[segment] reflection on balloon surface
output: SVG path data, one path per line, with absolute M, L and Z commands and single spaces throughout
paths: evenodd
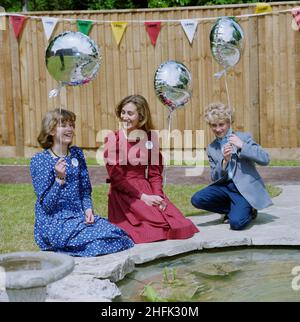
M 244 33 L 241 27 L 233 18 L 229 17 L 223 17 L 218 19 L 211 31 L 210 36 L 210 41 L 211 51 L 214 58 L 218 63 L 226 69 L 235 66 L 239 61 L 241 57 L 244 45 Z
M 189 71 L 186 66 L 181 63 L 177 62 L 173 60 L 168 60 L 160 65 L 157 70 L 155 74 L 154 81 L 154 85 L 155 93 L 162 103 L 168 107 L 170 111 L 183 107 L 187 103 L 191 97 L 192 91 L 192 80 L 191 75 Z
M 92 80 L 96 75 L 99 69 L 101 62 L 101 54 L 99 49 L 93 40 L 89 37 L 80 32 L 67 31 L 60 34 L 51 41 L 46 51 L 46 64 L 48 71 L 52 77 L 63 85 L 72 85 L 72 86 L 85 84 Z

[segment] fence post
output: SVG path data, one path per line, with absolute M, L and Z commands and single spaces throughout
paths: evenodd
M 23 115 L 21 86 L 20 63 L 20 56 L 19 43 L 17 39 L 14 34 L 13 28 L 10 28 L 10 36 L 12 52 L 12 57 L 11 55 L 12 63 L 12 80 L 13 100 L 13 104 L 14 120 L 15 128 L 16 150 L 16 157 L 24 157 L 24 136 L 23 119 Z
M 0 30 L 5 30 L 6 28 L 6 17 L 1 17 L 0 20 Z M 5 10 L 1 5 L 0 7 L 0 13 L 6 12 L 5 11 Z
M 259 23 L 257 17 L 253 17 L 249 22 L 249 27 L 248 31 L 251 36 L 249 36 L 249 49 L 251 58 L 249 62 L 249 97 L 250 101 L 245 104 L 249 104 L 250 113 L 251 117 L 249 117 L 249 130 L 250 128 L 254 138 L 259 143 L 261 139 L 260 134 L 260 100 L 259 73 Z

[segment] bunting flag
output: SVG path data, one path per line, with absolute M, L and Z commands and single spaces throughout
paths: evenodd
M 298 8 L 296 8 L 292 9 L 292 15 L 298 26 L 299 24 L 300 26 L 300 7 Z
M 156 44 L 157 39 L 160 32 L 161 26 L 161 22 L 144 22 L 144 24 L 146 28 L 146 30 L 150 38 L 152 45 L 155 46 Z
M 4 9 L 0 6 L 0 30 L 5 30 L 8 28 L 6 17 L 9 17 L 10 23 L 13 27 L 16 38 L 19 38 L 23 28 L 24 23 L 27 18 L 32 19 L 40 19 L 42 20 L 47 40 L 50 38 L 58 21 L 76 21 L 78 30 L 87 35 L 89 34 L 93 24 L 102 23 L 110 23 L 111 25 L 114 37 L 118 46 L 122 38 L 127 27 L 128 23 L 136 23 L 138 24 L 143 23 L 151 40 L 151 43 L 155 46 L 161 27 L 161 23 L 181 23 L 183 29 L 191 45 L 199 22 L 215 20 L 215 17 L 211 17 L 174 20 L 175 19 L 167 20 L 161 20 L 160 22 L 156 22 L 136 20 L 132 20 L 120 22 L 115 22 L 99 20 L 78 20 L 67 18 L 61 18 L 39 17 L 27 15 L 26 16 L 14 14 L 6 13 Z M 270 12 L 277 14 L 278 13 L 292 12 L 292 9 L 274 11 L 268 3 L 257 3 L 256 5 L 255 14 L 241 15 L 236 16 L 236 18 L 245 17 L 251 17 Z M 300 23 L 299 12 L 300 8 L 293 8 L 294 16 L 291 27 L 295 30 L 300 30 Z
M 25 16 L 17 15 L 9 15 L 10 23 L 11 23 L 14 30 L 15 35 L 17 39 L 18 39 L 23 28 L 26 18 Z
M 298 31 L 300 30 L 300 7 L 296 8 L 293 8 L 292 11 L 292 15 L 293 17 L 291 26 L 293 30 Z
M 42 21 L 45 33 L 47 40 L 49 40 L 53 32 L 58 21 L 58 18 L 44 17 L 42 17 Z
M 92 21 L 84 20 L 77 20 L 76 22 L 77 26 L 77 30 L 88 36 L 93 24 L 93 22 Z
M 256 6 L 255 13 L 258 14 L 270 12 L 272 12 L 272 8 L 271 8 L 270 4 L 266 3 L 257 3 Z
M 185 19 L 187 20 L 182 20 L 181 23 L 183 29 L 190 43 L 191 45 L 197 28 L 198 22 L 195 20 Z
M 117 43 L 118 46 L 120 42 L 123 36 L 123 35 L 128 23 L 126 22 L 111 22 L 111 25 L 114 37 Z

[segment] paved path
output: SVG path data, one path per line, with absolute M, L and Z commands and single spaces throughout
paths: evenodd
M 210 171 L 208 167 L 204 167 L 204 169 L 199 169 L 184 167 L 168 167 L 166 170 L 167 183 L 174 184 L 178 183 L 183 184 L 207 184 L 210 180 Z M 289 184 L 300 184 L 300 167 L 257 167 L 258 170 L 266 183 L 275 184 L 280 184 L 284 185 Z M 28 166 L 0 166 L 0 183 L 31 183 L 30 171 Z M 107 173 L 105 167 L 101 166 L 89 166 L 89 172 L 92 184 L 92 185 L 103 184 L 107 177 Z M 187 176 L 187 171 L 192 171 L 197 175 L 191 176 Z

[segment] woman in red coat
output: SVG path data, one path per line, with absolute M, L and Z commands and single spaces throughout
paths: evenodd
M 188 239 L 198 232 L 198 228 L 177 209 L 163 192 L 162 185 L 162 157 L 159 151 L 158 135 L 153 128 L 149 106 L 145 98 L 139 95 L 132 95 L 123 99 L 116 108 L 116 114 L 122 125 L 120 130 L 107 136 L 105 142 L 104 157 L 111 185 L 108 197 L 108 220 L 117 225 L 128 233 L 135 243 L 144 243 L 170 239 Z

